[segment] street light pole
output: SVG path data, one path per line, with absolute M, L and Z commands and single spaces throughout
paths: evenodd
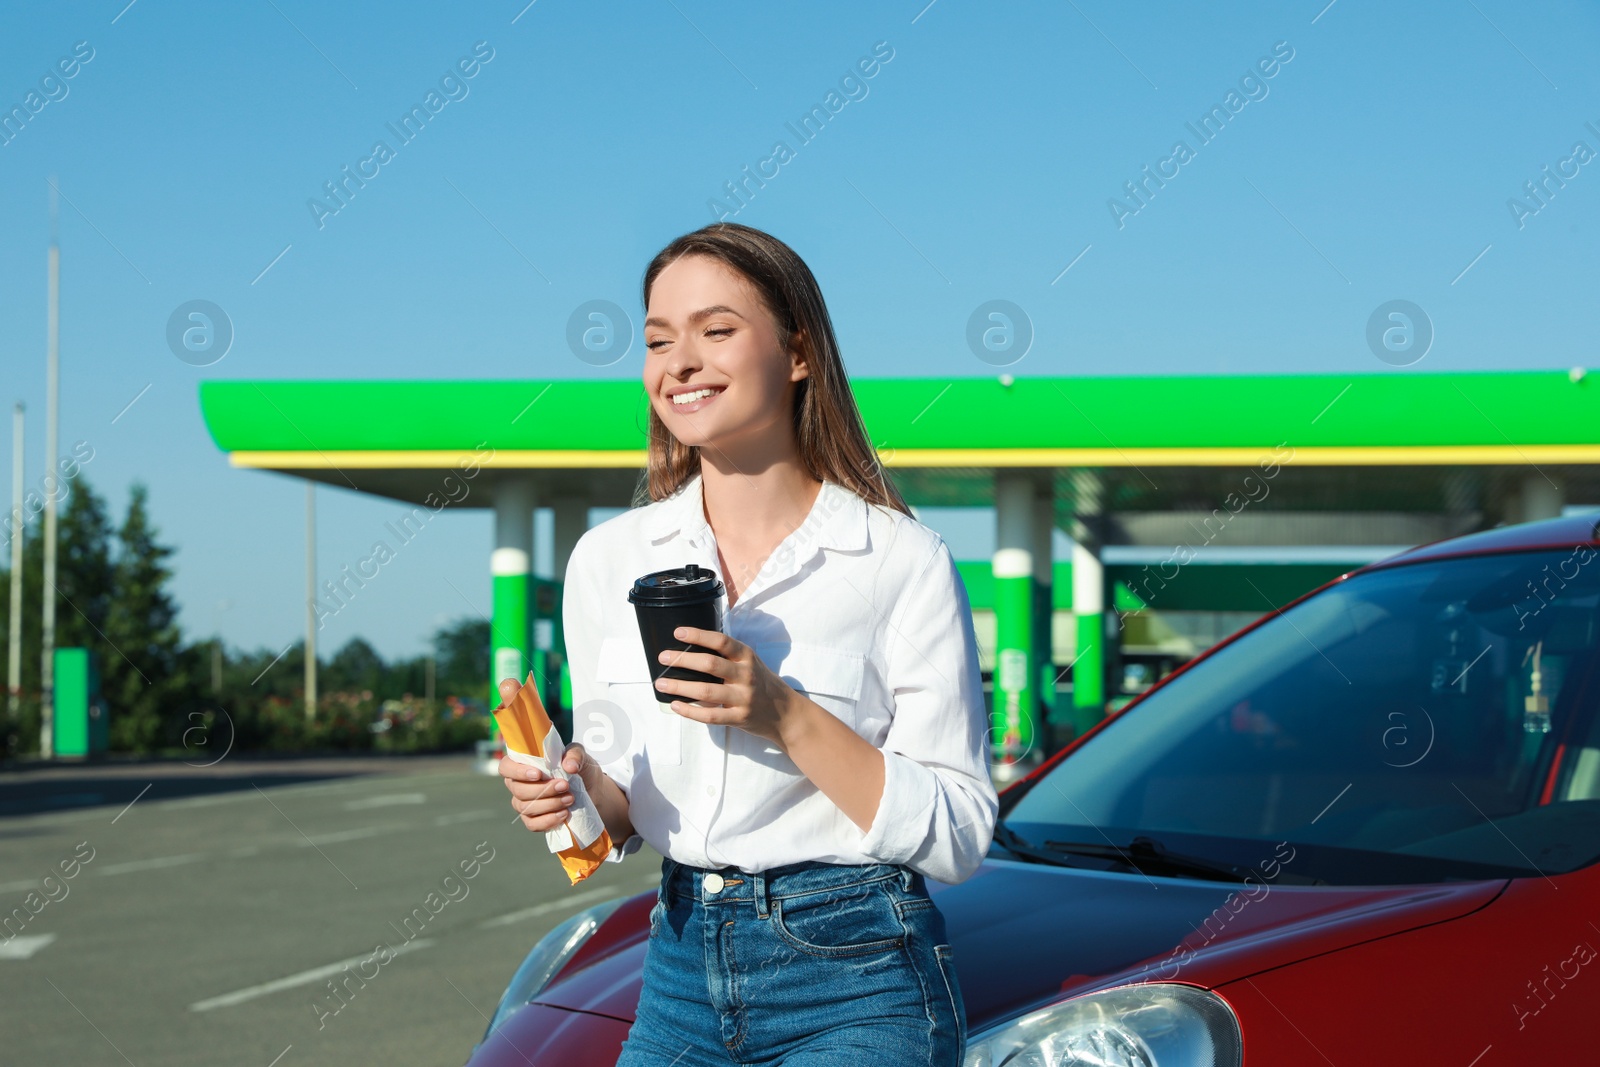
M 316 615 L 316 591 L 315 587 L 316 569 L 315 512 L 314 482 L 308 479 L 306 483 L 306 623 L 304 680 L 306 717 L 308 721 L 315 719 L 317 691 Z
M 8 640 L 8 718 L 15 723 L 18 714 L 21 690 L 21 653 L 22 575 L 24 531 L 23 513 L 24 447 L 24 404 L 19 401 L 14 405 L 13 434 L 13 498 L 11 518 L 10 585 Z
M 57 498 L 60 487 L 57 467 L 59 404 L 59 250 L 56 231 L 57 221 L 56 186 L 51 178 L 51 243 L 48 254 L 46 470 L 43 484 L 46 488 L 43 557 L 44 587 L 42 591 L 42 633 L 40 755 L 47 760 L 53 757 L 54 669 L 57 575 Z

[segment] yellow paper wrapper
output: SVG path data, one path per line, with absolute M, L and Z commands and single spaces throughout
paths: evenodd
M 583 789 L 581 780 L 570 776 L 560 765 L 564 746 L 539 697 L 534 676 L 531 672 L 510 703 L 494 709 L 493 713 L 505 742 L 508 754 L 515 760 L 519 755 L 530 758 L 517 761 L 534 763 L 554 776 L 567 779 L 574 798 L 573 810 L 587 804 L 592 812 L 594 804 Z M 585 848 L 564 826 L 547 834 L 547 840 L 560 859 L 572 885 L 596 871 L 613 847 L 612 839 L 602 825 L 597 836 Z M 567 847 L 557 847 L 556 841 L 568 842 Z

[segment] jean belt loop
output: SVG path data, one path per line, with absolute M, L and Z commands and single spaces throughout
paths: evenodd
M 657 897 L 665 904 L 670 905 L 670 882 L 679 865 L 669 857 L 663 857 L 663 871 Z
M 759 871 L 751 875 L 752 885 L 752 895 L 758 917 L 765 920 L 768 914 L 767 881 L 765 872 Z
M 914 873 L 911 868 L 903 864 L 899 866 L 899 876 L 902 889 L 908 892 L 911 890 L 914 879 Z

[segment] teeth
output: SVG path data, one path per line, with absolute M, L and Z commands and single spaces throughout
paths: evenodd
M 713 395 L 720 390 L 706 388 L 692 392 L 677 394 L 671 398 L 674 405 L 682 406 Z

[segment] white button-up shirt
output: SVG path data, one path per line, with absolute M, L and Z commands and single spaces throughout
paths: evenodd
M 800 861 L 904 864 L 942 883 L 960 883 L 975 871 L 990 845 L 999 802 L 988 773 L 987 719 L 969 601 L 948 547 L 938 534 L 895 509 L 870 505 L 845 487 L 825 481 L 805 522 L 776 548 L 730 609 L 722 597 L 723 631 L 751 647 L 770 669 L 884 753 L 884 788 L 874 820 L 865 833 L 774 744 L 735 726 L 703 724 L 658 703 L 629 590 L 646 573 L 697 563 L 723 577 L 713 535 L 704 515 L 701 479 L 696 474 L 674 497 L 630 510 L 585 532 L 570 554 L 562 615 L 574 703 L 574 740 L 596 739 L 589 749 L 629 800 L 634 834 L 606 857 L 617 862 L 647 841 L 664 856 L 697 868 L 732 866 L 749 873 Z

